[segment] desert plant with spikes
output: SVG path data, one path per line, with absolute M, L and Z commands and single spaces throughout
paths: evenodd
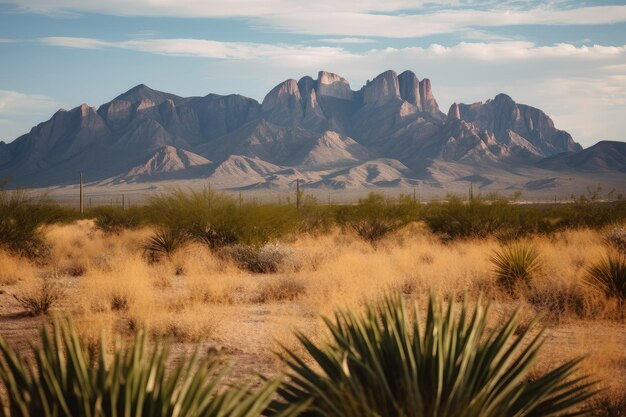
M 320 344 L 299 333 L 299 340 L 312 359 L 313 364 L 287 348 L 282 355 L 288 367 L 289 380 L 278 390 L 283 400 L 272 403 L 271 411 L 276 411 L 290 404 L 308 400 L 313 402 L 303 416 L 381 417 L 462 416 L 543 416 L 582 415 L 589 411 L 579 407 L 594 394 L 587 378 L 576 374 L 578 360 L 567 362 L 534 379 L 528 377 L 542 342 L 541 332 L 531 337 L 531 325 L 519 331 L 515 313 L 500 327 L 490 330 L 487 325 L 488 308 L 479 301 L 473 311 L 464 305 L 458 315 L 452 302 L 445 308 L 431 296 L 423 326 L 415 306 L 408 312 L 400 296 L 390 296 L 367 308 L 365 315 L 357 315 L 348 311 L 336 313 L 334 320 L 324 319 L 331 336 L 328 342 Z
M 176 252 L 182 249 L 190 242 L 191 238 L 189 234 L 186 230 L 173 227 L 159 227 L 148 239 L 144 247 L 144 249 L 151 259 L 157 260 L 165 256 L 170 257 Z
M 615 298 L 622 303 L 626 302 L 626 256 L 618 253 L 610 254 L 588 267 L 585 279 L 586 284 L 601 291 L 609 298 Z
M 259 417 L 275 393 L 278 381 L 269 381 L 253 394 L 250 384 L 224 389 L 221 385 L 226 370 L 211 360 L 201 360 L 197 353 L 169 369 L 168 348 L 160 342 L 149 347 L 144 332 L 138 332 L 130 348 L 118 347 L 111 358 L 107 357 L 104 340 L 95 366 L 91 366 L 81 342 L 73 327 L 66 322 L 55 321 L 51 330 L 41 330 L 41 346 L 32 348 L 33 360 L 29 361 L 19 357 L 7 342 L 0 336 L 0 379 L 8 395 L 0 397 L 0 416 L 25 417 L 230 417 Z M 285 410 L 284 417 L 298 414 L 297 406 Z
M 542 263 L 540 254 L 529 242 L 520 241 L 508 244 L 495 251 L 490 259 L 491 262 L 494 266 L 494 272 L 497 278 L 498 284 L 506 290 L 512 293 L 520 286 L 528 286 L 534 276 L 542 267 Z

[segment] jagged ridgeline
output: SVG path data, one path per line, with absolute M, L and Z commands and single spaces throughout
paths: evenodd
M 473 104 L 453 104 L 447 114 L 440 111 L 428 78 L 421 80 L 412 72 L 385 71 L 355 91 L 341 75 L 320 71 L 316 79 L 309 76 L 284 81 L 272 89 L 261 102 L 239 95 L 210 95 L 185 98 L 139 85 L 97 108 L 83 104 L 71 110 L 58 110 L 51 119 L 32 128 L 30 132 L 7 144 L 0 141 L 0 177 L 10 177 L 17 186 L 49 186 L 75 182 L 79 171 L 89 180 L 110 184 L 198 178 L 206 178 L 220 188 L 287 188 L 299 178 L 303 187 L 336 189 L 378 186 L 396 187 L 413 186 L 420 181 L 438 184 L 474 178 L 487 183 L 503 176 L 497 173 L 521 167 L 541 176 L 550 171 L 623 171 L 626 166 L 626 143 L 614 142 L 591 148 L 589 157 L 567 132 L 557 129 L 551 119 L 539 109 L 518 103 L 503 93 L 493 99 Z

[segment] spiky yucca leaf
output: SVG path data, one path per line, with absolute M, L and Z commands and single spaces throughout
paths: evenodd
M 488 308 L 479 301 L 473 312 L 465 305 L 457 315 L 451 302 L 446 309 L 431 296 L 424 326 L 420 326 L 417 308 L 412 309 L 409 316 L 400 296 L 391 296 L 374 305 L 369 306 L 365 315 L 359 316 L 347 311 L 336 313 L 335 320 L 324 320 L 332 338 L 327 343 L 318 344 L 300 333 L 299 340 L 315 362 L 311 365 L 293 351 L 286 349 L 283 357 L 289 368 L 289 380 L 278 390 L 283 400 L 272 404 L 271 411 L 281 410 L 281 406 L 307 400 L 313 400 L 304 416 L 381 417 L 463 416 L 472 417 L 583 415 L 586 411 L 575 408 L 591 396 L 590 384 L 585 377 L 574 377 L 578 361 L 569 362 L 532 381 L 527 378 L 541 344 L 541 334 L 529 336 L 530 326 L 517 335 L 517 315 L 512 315 L 501 328 L 487 330 Z
M 540 254 L 533 246 L 526 242 L 521 241 L 509 244 L 504 246 L 498 250 L 494 251 L 493 255 L 490 260 L 494 266 L 494 272 L 500 285 L 508 291 L 514 291 L 519 285 L 528 285 L 532 279 L 533 275 L 541 269 L 542 265 Z
M 587 273 L 584 281 L 589 285 L 600 290 L 608 297 L 614 297 L 621 301 L 626 301 L 626 256 L 619 254 L 611 254 L 587 268 Z
M 139 332 L 130 350 L 119 346 L 110 361 L 106 357 L 103 340 L 97 366 L 90 366 L 82 345 L 72 326 L 64 322 L 55 321 L 51 331 L 41 330 L 41 346 L 32 348 L 34 361 L 26 361 L 19 357 L 6 341 L 0 337 L 0 380 L 6 388 L 8 397 L 0 397 L 0 415 L 15 417 L 223 417 L 259 417 L 275 393 L 278 381 L 270 381 L 255 393 L 251 393 L 249 383 L 237 388 L 218 389 L 225 372 L 212 361 L 200 360 L 197 354 L 168 370 L 168 348 L 159 342 L 149 348 L 145 335 Z M 298 411 L 295 406 L 285 411 L 284 416 L 295 415 Z
M 155 231 L 153 235 L 149 238 L 144 248 L 149 255 L 155 258 L 159 258 L 163 256 L 171 256 L 177 251 L 185 247 L 189 242 L 191 238 L 188 232 L 184 229 L 169 227 L 161 227 Z

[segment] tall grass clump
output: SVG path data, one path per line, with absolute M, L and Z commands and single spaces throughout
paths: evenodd
M 150 346 L 143 332 L 138 332 L 130 348 L 118 347 L 111 358 L 107 355 L 103 339 L 95 366 L 91 366 L 86 351 L 73 327 L 65 322 L 55 321 L 51 330 L 41 330 L 41 346 L 32 348 L 32 360 L 20 358 L 4 338 L 0 337 L 0 380 L 6 389 L 7 395 L 0 396 L 0 415 L 15 417 L 195 417 L 259 417 L 273 396 L 278 382 L 268 382 L 252 394 L 250 383 L 224 389 L 221 385 L 225 372 L 214 360 L 200 360 L 197 354 L 178 362 L 173 368 L 169 366 L 169 352 L 165 345 L 158 343 Z M 283 417 L 295 415 L 298 411 L 294 406 L 285 411 Z
M 417 219 L 417 205 L 407 201 L 396 201 L 387 199 L 381 194 L 371 192 L 365 199 L 360 199 L 357 205 L 353 206 L 346 206 L 339 208 L 336 216 L 338 223 L 344 227 L 352 230 L 360 237 L 367 242 L 374 243 L 409 223 L 411 221 Z
M 586 272 L 585 281 L 588 285 L 601 291 L 608 297 L 617 299 L 621 303 L 626 302 L 626 256 L 618 253 L 614 254 L 610 254 L 588 267 Z
M 513 293 L 521 287 L 528 287 L 533 277 L 542 267 L 542 263 L 539 251 L 528 242 L 518 241 L 506 245 L 495 251 L 491 257 L 490 260 L 493 265 L 498 284 L 506 290 Z
M 364 316 L 347 311 L 336 313 L 334 321 L 326 318 L 325 322 L 331 336 L 327 342 L 317 343 L 301 334 L 297 336 L 305 350 L 314 359 L 311 364 L 293 351 L 286 349 L 284 355 L 289 371 L 289 378 L 279 390 L 282 400 L 272 404 L 271 410 L 278 411 L 283 406 L 304 401 L 312 401 L 304 416 L 378 417 L 383 416 L 411 417 L 416 416 L 460 416 L 475 417 L 577 415 L 586 413 L 581 405 L 592 396 L 591 383 L 584 377 L 576 375 L 579 360 L 567 362 L 538 377 L 530 377 L 530 371 L 538 354 L 542 339 L 541 333 L 530 337 L 531 325 L 520 330 L 515 313 L 498 328 L 489 329 L 487 323 L 489 309 L 479 301 L 473 311 L 464 305 L 458 314 L 452 302 L 445 307 L 431 296 L 423 325 L 416 307 L 407 311 L 400 296 L 390 296 L 368 307 Z

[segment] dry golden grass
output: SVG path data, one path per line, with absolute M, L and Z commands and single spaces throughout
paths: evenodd
M 530 242 L 541 254 L 543 268 L 533 278 L 531 287 L 514 296 L 501 292 L 497 286 L 490 257 L 500 245 L 496 239 L 456 241 L 444 244 L 420 225 L 410 225 L 373 246 L 351 235 L 336 230 L 326 235 L 314 236 L 303 235 L 289 241 L 277 243 L 276 249 L 289 254 L 274 274 L 256 274 L 240 269 L 228 258 L 216 256 L 203 246 L 191 245 L 169 258 L 156 263 L 150 263 L 141 249 L 151 230 L 124 231 L 119 235 L 106 235 L 96 230 L 91 220 L 48 228 L 47 237 L 53 244 L 53 261 L 42 268 L 0 252 L 0 287 L 10 293 L 17 293 L 36 283 L 41 274 L 56 272 L 64 281 L 64 296 L 57 310 L 70 315 L 89 345 L 97 348 L 96 341 L 102 333 L 110 340 L 127 336 L 142 326 L 155 337 L 168 338 L 180 346 L 194 345 L 217 350 L 235 362 L 235 374 L 270 373 L 279 371 L 275 353 L 281 344 L 296 349 L 295 329 L 314 336 L 321 329 L 319 315 L 329 315 L 338 308 L 355 308 L 390 291 L 399 291 L 424 306 L 430 290 L 446 299 L 475 301 L 480 294 L 492 300 L 494 325 L 506 314 L 519 307 L 523 324 L 537 318 L 548 328 L 546 346 L 538 368 L 586 354 L 584 368 L 600 381 L 611 401 L 616 402 L 625 396 L 626 354 L 626 328 L 620 306 L 582 284 L 585 268 L 609 250 L 601 231 L 577 230 L 530 238 Z

